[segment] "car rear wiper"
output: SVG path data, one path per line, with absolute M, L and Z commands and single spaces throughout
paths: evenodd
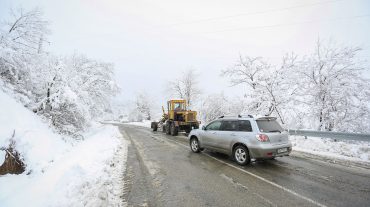
M 268 132 L 277 132 L 281 133 L 281 131 L 279 130 L 272 130 Z

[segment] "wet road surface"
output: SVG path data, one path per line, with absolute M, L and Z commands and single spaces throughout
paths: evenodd
M 320 160 L 313 159 L 309 157 L 296 155 L 263 162 L 255 162 L 247 166 L 237 166 L 228 156 L 206 150 L 198 154 L 190 151 L 187 137 L 179 135 L 175 137 L 166 135 L 161 132 L 153 132 L 147 128 L 129 125 L 121 125 L 119 128 L 124 137 L 130 141 L 125 179 L 125 202 L 130 206 L 370 206 L 370 169 L 358 167 L 348 167 Z

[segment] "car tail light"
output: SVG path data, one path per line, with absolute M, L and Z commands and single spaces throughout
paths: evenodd
M 269 142 L 269 137 L 267 135 L 263 134 L 257 134 L 256 137 L 258 141 L 263 142 Z

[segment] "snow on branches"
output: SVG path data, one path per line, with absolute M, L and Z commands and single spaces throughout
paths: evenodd
M 314 52 L 301 60 L 300 65 L 297 69 L 297 73 L 299 76 L 299 89 L 297 98 L 307 110 L 305 115 L 312 119 L 313 123 L 313 128 L 320 130 L 330 131 L 334 130 L 339 131 L 351 131 L 362 132 L 370 130 L 368 123 L 369 119 L 370 88 L 369 81 L 363 77 L 364 68 L 356 57 L 361 49 L 357 47 L 339 47 L 332 43 L 323 44 L 318 41 Z
M 280 65 L 271 65 L 267 61 L 260 57 L 240 57 L 239 61 L 232 67 L 222 72 L 222 75 L 229 78 L 232 85 L 237 85 L 242 84 L 246 86 L 245 99 L 248 103 L 245 111 L 256 114 L 277 116 L 282 123 L 292 127 L 306 128 L 329 131 L 352 131 L 361 132 L 370 131 L 368 123 L 370 119 L 370 87 L 369 80 L 363 77 L 363 72 L 365 68 L 357 58 L 360 48 L 339 46 L 330 42 L 325 44 L 318 41 L 315 49 L 310 55 L 299 58 L 297 55 L 291 54 L 284 56 Z
M 247 88 L 245 95 L 248 104 L 247 105 L 246 111 L 253 114 L 274 115 L 278 116 L 281 122 L 284 124 L 285 120 L 283 112 L 283 105 L 289 101 L 289 97 L 294 94 L 295 90 L 289 82 L 288 74 L 290 74 L 296 63 L 296 55 L 287 55 L 283 58 L 283 62 L 280 67 L 274 66 L 270 64 L 261 57 L 251 58 L 253 57 L 244 57 L 240 56 L 239 62 L 232 67 L 222 72 L 223 76 L 229 77 L 232 85 L 246 84 Z
M 21 94 L 26 97 L 28 101 L 22 103 L 35 112 L 47 118 L 50 122 L 58 131 L 71 135 L 75 135 L 84 130 L 89 124 L 92 119 L 97 119 L 105 112 L 110 111 L 111 97 L 115 95 L 118 91 L 118 87 L 114 79 L 114 70 L 112 64 L 97 61 L 78 54 L 64 57 L 56 57 L 50 54 L 43 52 L 42 46 L 46 39 L 49 32 L 48 27 L 48 22 L 44 20 L 41 10 L 35 9 L 27 12 L 21 9 L 11 12 L 11 18 L 3 25 L 1 25 L 0 36 L 0 78 L 17 94 Z
M 195 105 L 195 104 L 201 93 L 201 91 L 198 86 L 198 79 L 195 70 L 191 69 L 188 70 L 184 72 L 183 72 L 179 78 L 174 80 L 167 83 L 167 89 L 171 95 L 181 99 L 185 99 L 187 102 L 187 104 L 190 108 Z

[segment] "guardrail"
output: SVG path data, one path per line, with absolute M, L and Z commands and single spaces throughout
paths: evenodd
M 316 131 L 310 130 L 302 130 L 288 129 L 288 133 L 291 135 L 298 135 L 310 137 L 320 137 L 337 139 L 346 140 L 366 141 L 370 141 L 370 134 L 351 133 L 339 132 Z

